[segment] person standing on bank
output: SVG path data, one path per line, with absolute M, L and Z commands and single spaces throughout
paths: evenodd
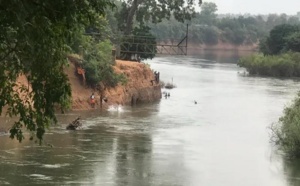
M 93 109 L 95 106 L 95 96 L 93 92 L 92 95 L 90 97 L 90 103 Z

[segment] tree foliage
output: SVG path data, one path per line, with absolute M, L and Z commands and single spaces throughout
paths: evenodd
M 152 59 L 155 55 L 157 51 L 156 50 L 156 40 L 154 36 L 150 32 L 150 28 L 146 26 L 139 26 L 141 27 L 136 27 L 134 28 L 132 36 L 125 36 L 122 41 L 121 49 L 124 51 L 129 51 L 126 53 L 122 53 L 120 54 L 124 56 L 123 58 L 127 60 L 131 60 L 132 54 L 134 54 L 136 59 L 134 60 L 145 59 Z
M 280 145 L 281 149 L 285 152 L 288 157 L 293 158 L 299 158 L 300 156 L 300 94 L 298 94 L 297 98 L 294 100 L 292 105 L 288 107 L 286 107 L 284 111 L 284 115 L 280 118 L 278 123 L 276 123 L 271 126 L 272 134 L 272 140 L 278 145 Z
M 83 60 L 82 65 L 85 70 L 86 74 L 86 80 L 88 85 L 94 88 L 96 88 L 99 82 L 101 82 L 107 87 L 112 87 L 116 86 L 119 82 L 125 83 L 126 79 L 124 75 L 122 74 L 115 74 L 113 69 L 112 67 L 113 61 L 111 53 L 112 49 L 112 47 L 109 41 L 105 40 L 106 41 L 96 42 L 90 41 L 86 43 L 83 53 Z
M 0 1 L 0 83 L 1 87 L 0 92 L 0 113 L 6 107 L 8 116 L 16 116 L 20 119 L 15 122 L 10 131 L 10 138 L 16 138 L 20 141 L 24 138 L 23 133 L 23 129 L 27 129 L 40 140 L 41 140 L 46 128 L 54 121 L 56 121 L 54 105 L 66 105 L 65 101 L 71 94 L 70 87 L 68 80 L 63 71 L 64 67 L 67 63 L 66 57 L 66 53 L 70 51 L 69 43 L 75 37 L 78 30 L 83 25 L 90 25 L 96 20 L 98 15 L 104 14 L 106 6 L 114 6 L 109 0 L 90 0 L 80 1 L 76 0 L 68 1 L 55 0 L 47 1 L 39 0 L 29 1 L 12 0 L 8 1 Z M 26 76 L 30 85 L 17 85 L 16 80 L 21 75 Z
M 276 15 L 278 14 L 262 15 L 225 15 L 217 14 L 217 4 L 210 2 L 204 2 L 201 6 L 201 11 L 195 13 L 195 16 L 191 20 L 184 23 L 176 22 L 171 14 L 170 20 L 166 19 L 162 19 L 162 22 L 157 24 L 149 24 L 150 27 L 153 34 L 162 41 L 169 41 L 172 39 L 181 39 L 181 36 L 185 34 L 186 30 L 186 24 L 189 24 L 189 41 L 195 44 L 202 43 L 206 44 L 215 43 L 208 39 L 212 34 L 206 30 L 214 30 L 217 34 L 214 39 L 218 41 L 214 44 L 221 43 L 228 43 L 236 45 L 248 45 L 257 44 L 261 38 L 262 39 L 268 36 L 270 31 L 277 25 L 286 24 L 295 25 L 300 24 L 299 17 L 295 16 L 287 16 L 286 14 Z
M 146 54 L 145 51 L 156 51 L 156 49 L 149 49 L 154 46 L 155 42 L 155 38 L 150 32 L 148 25 L 150 23 L 156 24 L 160 22 L 164 19 L 169 20 L 171 17 L 178 21 L 190 20 L 195 14 L 195 5 L 198 3 L 200 6 L 202 4 L 202 0 L 190 0 L 186 1 L 182 0 L 177 1 L 161 0 L 121 0 L 116 3 L 118 7 L 114 14 L 115 20 L 110 17 L 110 23 L 113 24 L 117 24 L 118 31 L 114 30 L 114 33 L 120 34 L 124 35 L 124 38 L 120 37 L 115 39 L 116 45 L 121 45 L 122 49 L 126 48 L 126 51 L 121 53 L 120 57 L 123 59 L 130 60 L 134 56 L 138 56 L 143 59 L 152 58 L 156 53 L 151 54 L 151 53 Z M 144 38 L 145 41 L 143 46 L 142 43 L 130 45 L 128 42 L 132 37 L 139 36 L 133 40 L 138 41 L 142 41 L 141 36 L 142 35 L 149 37 L 149 41 Z M 128 47 L 131 51 L 127 51 Z M 115 28 L 115 25 L 111 26 Z
M 286 42 L 285 50 L 289 50 L 297 52 L 300 52 L 300 29 L 299 31 L 292 33 L 285 38 Z
M 270 31 L 270 33 L 265 42 L 266 42 L 265 45 L 266 45 L 268 50 L 264 53 L 267 54 L 272 54 L 270 55 L 278 54 L 284 50 L 289 50 L 289 48 L 287 48 L 287 38 L 292 34 L 298 31 L 299 31 L 299 26 L 295 25 L 286 24 L 282 24 L 275 27 Z
M 172 13 L 177 21 L 178 20 L 182 22 L 187 19 L 191 19 L 191 18 L 195 12 L 195 6 L 196 0 L 190 0 L 186 1 L 182 0 L 173 1 L 167 0 L 124 0 L 122 3 L 122 7 L 118 14 L 117 13 L 119 24 L 119 28 L 127 35 L 131 33 L 133 29 L 134 20 L 141 24 L 148 22 L 156 23 L 161 22 L 163 18 L 169 19 Z M 202 0 L 198 0 L 199 6 L 202 2 Z
M 89 25 L 85 27 L 82 27 L 81 31 L 78 32 L 76 37 L 72 40 L 71 46 L 74 52 L 75 53 L 80 54 L 82 58 L 82 62 L 81 66 L 85 69 L 85 73 L 86 81 L 87 85 L 95 89 L 100 82 L 107 87 L 112 87 L 116 86 L 119 82 L 126 83 L 126 79 L 124 75 L 115 73 L 112 66 L 115 61 L 112 57 L 112 45 L 108 38 L 111 38 L 111 33 L 110 33 L 112 29 L 109 24 L 105 17 L 99 15 L 93 25 Z

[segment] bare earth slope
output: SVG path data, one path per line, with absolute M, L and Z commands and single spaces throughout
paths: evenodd
M 107 102 L 102 104 L 105 109 L 110 105 L 115 105 L 119 104 L 123 105 L 127 105 L 139 103 L 153 102 L 161 99 L 161 88 L 159 84 L 154 81 L 150 82 L 155 79 L 152 71 L 149 66 L 143 63 L 117 60 L 114 69 L 116 73 L 124 73 L 126 76 L 128 81 L 126 85 L 119 85 L 113 88 L 108 88 L 105 90 L 103 95 L 107 98 Z M 75 66 L 72 62 L 66 70 L 66 72 L 69 78 L 72 90 L 72 110 L 85 110 L 92 109 L 89 103 L 89 98 L 93 91 L 95 93 L 97 102 L 96 107 L 100 108 L 99 107 L 100 103 L 100 97 L 99 93 L 91 89 L 84 86 L 80 80 L 76 75 Z

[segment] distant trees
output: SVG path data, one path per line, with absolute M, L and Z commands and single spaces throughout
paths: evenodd
M 270 32 L 269 36 L 265 39 L 260 41 L 260 50 L 265 54 L 272 54 L 270 55 L 278 54 L 282 52 L 291 50 L 292 51 L 299 51 L 299 43 L 300 27 L 297 25 L 282 24 L 282 25 L 275 26 Z
M 197 13 L 194 19 L 195 19 L 195 24 L 199 24 L 211 26 L 216 24 L 217 19 L 217 15 L 216 13 L 218 9 L 217 10 L 217 5 L 214 3 L 208 2 L 204 2 L 201 7 L 201 9 L 200 13 Z
M 292 33 L 286 37 L 286 50 L 290 50 L 296 52 L 300 52 L 300 31 L 299 31 Z
M 201 6 L 201 11 L 195 14 L 195 17 L 184 23 L 179 23 L 172 20 L 176 20 L 171 15 L 170 20 L 162 19 L 162 22 L 158 24 L 149 24 L 154 35 L 161 40 L 169 41 L 173 38 L 180 39 L 185 33 L 186 24 L 190 24 L 189 35 L 190 41 L 196 43 L 202 43 L 212 45 L 216 44 L 220 42 L 229 43 L 236 45 L 249 45 L 258 43 L 260 39 L 266 37 L 271 29 L 280 24 L 287 24 L 294 25 L 300 23 L 299 17 L 295 16 L 288 16 L 284 14 L 279 15 L 275 14 L 271 14 L 267 16 L 261 16 L 263 15 L 256 16 L 246 15 L 242 16 L 224 15 L 216 15 L 217 5 L 211 2 L 204 2 Z
M 299 25 L 282 24 L 274 27 L 270 32 L 267 37 L 260 41 L 260 51 L 263 54 L 256 54 L 246 57 L 239 59 L 238 66 L 245 67 L 250 74 L 271 76 L 280 77 L 300 77 L 300 53 L 298 53 L 300 50 L 300 29 Z

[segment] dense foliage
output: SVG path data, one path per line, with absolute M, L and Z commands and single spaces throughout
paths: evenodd
M 269 35 L 266 39 L 261 41 L 260 45 L 260 49 L 264 54 L 271 55 L 278 54 L 282 52 L 289 51 L 299 51 L 299 39 L 300 29 L 299 25 L 282 24 L 276 26 L 271 30 Z
M 87 85 L 95 89 L 100 82 L 107 87 L 112 87 L 116 86 L 119 82 L 126 83 L 126 79 L 124 74 L 115 74 L 112 66 L 115 61 L 112 55 L 112 44 L 108 39 L 110 35 L 111 30 L 107 21 L 104 17 L 100 16 L 96 22 L 93 26 L 88 26 L 81 29 L 81 32 L 78 32 L 77 36 L 72 42 L 71 46 L 74 52 L 81 55 L 82 59 L 82 63 L 81 65 L 85 72 L 86 81 Z
M 264 75 L 268 76 L 283 77 L 300 77 L 300 57 L 299 53 L 300 41 L 300 27 L 297 25 L 291 25 L 283 24 L 275 27 L 271 30 L 269 36 L 265 39 L 261 41 L 260 46 L 260 50 L 263 54 L 254 54 L 250 56 L 239 59 L 238 66 L 245 67 L 250 74 Z
M 202 0 L 190 0 L 186 1 L 180 0 L 175 1 L 157 0 L 121 0 L 121 5 L 120 9 L 116 14 L 119 29 L 124 32 L 125 36 L 131 34 L 133 30 L 134 22 L 141 24 L 148 22 L 156 23 L 161 22 L 163 18 L 169 19 L 172 14 L 176 20 L 183 21 L 187 19 L 191 19 L 191 18 L 195 12 L 195 2 L 198 2 L 199 6 L 202 2 Z
M 279 145 L 286 154 L 288 156 L 291 158 L 300 158 L 300 93 L 298 96 L 290 107 L 285 108 L 284 112 L 284 116 L 280 118 L 278 123 L 274 124 L 271 126 L 272 134 L 272 140 L 278 145 Z
M 192 18 L 195 14 L 195 8 L 196 4 L 201 5 L 203 0 L 176 1 L 154 0 L 121 0 L 116 2 L 118 8 L 113 12 L 109 12 L 110 15 L 114 15 L 109 18 L 109 21 L 113 29 L 111 30 L 117 35 L 123 34 L 125 37 L 119 37 L 113 38 L 115 44 L 121 46 L 120 58 L 128 60 L 138 59 L 142 59 L 153 58 L 156 52 L 156 40 L 155 36 L 151 33 L 149 28 L 147 25 L 150 23 L 156 24 L 160 22 L 164 19 L 168 20 L 172 17 L 174 20 L 183 22 L 184 20 L 188 20 Z
M 255 75 L 261 75 L 277 77 L 300 77 L 300 53 L 299 53 L 287 52 L 289 53 L 285 53 L 278 55 L 268 55 L 266 56 L 262 54 L 256 54 L 246 57 L 243 58 L 239 60 L 238 65 L 242 67 L 245 67 L 250 74 Z
M 10 131 L 12 138 L 16 138 L 20 141 L 24 138 L 23 133 L 23 129 L 27 129 L 32 132 L 32 139 L 34 135 L 41 141 L 46 128 L 53 122 L 56 122 L 54 105 L 58 105 L 67 106 L 67 100 L 71 93 L 70 86 L 67 78 L 63 70 L 67 63 L 66 54 L 72 51 L 68 44 L 75 38 L 79 28 L 93 24 L 99 15 L 103 15 L 107 6 L 114 6 L 109 0 L 94 0 L 76 1 L 78 0 L 66 1 L 57 0 L 45 1 L 41 0 L 29 1 L 10 0 L 0 2 L 0 83 L 1 87 L 0 92 L 0 114 L 6 107 L 8 116 L 18 116 L 19 120 L 15 122 Z M 26 76 L 31 86 L 27 85 L 18 85 L 16 81 L 20 75 Z
M 212 45 L 222 42 L 223 43 L 230 43 L 236 45 L 241 45 L 256 44 L 259 40 L 268 35 L 269 31 L 276 25 L 285 24 L 295 25 L 300 23 L 299 17 L 295 16 L 288 16 L 284 14 L 279 15 L 275 14 L 265 15 L 267 16 L 259 15 L 256 16 L 252 15 L 220 15 L 216 14 L 217 6 L 215 3 L 205 2 L 201 6 L 201 11 L 196 13 L 194 18 L 184 23 L 177 22 L 171 15 L 170 21 L 164 18 L 160 24 L 150 24 L 153 34 L 157 37 L 159 41 L 168 42 L 175 39 L 182 39 L 186 32 L 186 24 L 190 24 L 189 35 L 189 41 L 198 44 L 200 43 Z

